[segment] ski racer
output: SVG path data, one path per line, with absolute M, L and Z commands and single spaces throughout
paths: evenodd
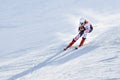
M 80 43 L 78 47 L 76 47 L 76 49 L 82 46 L 83 46 L 84 43 L 88 33 L 92 32 L 93 28 L 93 27 L 89 22 L 89 21 L 83 18 L 82 19 L 81 17 L 80 22 L 78 29 L 78 33 L 79 32 L 77 36 L 74 38 L 73 39 L 66 48 L 63 49 L 66 50 L 72 46 L 82 35 L 82 41 L 81 39 Z

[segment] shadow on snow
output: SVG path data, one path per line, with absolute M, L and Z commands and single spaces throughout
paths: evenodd
M 56 63 L 57 61 L 57 64 L 62 64 L 66 62 L 76 58 L 84 54 L 89 53 L 89 52 L 94 50 L 95 49 L 99 47 L 100 46 L 88 46 L 86 47 L 85 47 L 81 49 L 76 51 L 77 50 L 63 51 L 65 52 L 61 51 L 57 52 L 56 54 L 46 60 L 41 63 L 37 64 L 39 65 L 33 66 L 33 67 L 26 70 L 13 76 L 8 79 L 9 80 L 15 80 L 28 74 L 33 72 L 34 71 L 35 71 L 43 67 L 51 64 L 52 63 Z

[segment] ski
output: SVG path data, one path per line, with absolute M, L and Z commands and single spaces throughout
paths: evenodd
M 79 47 L 75 47 L 75 50 L 79 49 L 77 48 Z
M 75 46 L 73 50 L 76 50 L 85 45 L 81 45 L 83 46 Z M 64 48 L 63 51 L 66 51 L 70 48 Z
M 76 46 L 75 49 L 77 50 L 79 48 L 83 46 Z
M 73 48 L 73 50 L 77 50 L 79 47 L 78 48 L 77 46 Z M 63 51 L 67 51 L 69 49 L 63 49 Z

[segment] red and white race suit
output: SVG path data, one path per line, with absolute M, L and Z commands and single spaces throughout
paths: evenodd
M 90 27 L 91 25 L 88 21 L 88 23 L 81 25 L 80 23 L 79 30 L 78 28 L 79 33 L 74 39 L 76 42 L 82 35 L 84 39 L 85 38 L 86 38 L 88 33 L 90 32 L 91 28 Z

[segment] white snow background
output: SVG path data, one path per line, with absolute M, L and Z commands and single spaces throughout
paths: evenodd
M 0 0 L 0 80 L 120 80 L 120 5 L 119 7 L 120 0 Z M 75 43 L 73 47 L 68 50 L 63 52 L 63 48 L 67 46 L 70 41 L 78 34 L 77 29 L 79 24 L 79 20 L 81 17 L 85 17 L 95 26 L 93 32 L 89 34 L 86 40 L 85 45 L 77 50 L 72 49 L 79 44 L 81 38 Z

